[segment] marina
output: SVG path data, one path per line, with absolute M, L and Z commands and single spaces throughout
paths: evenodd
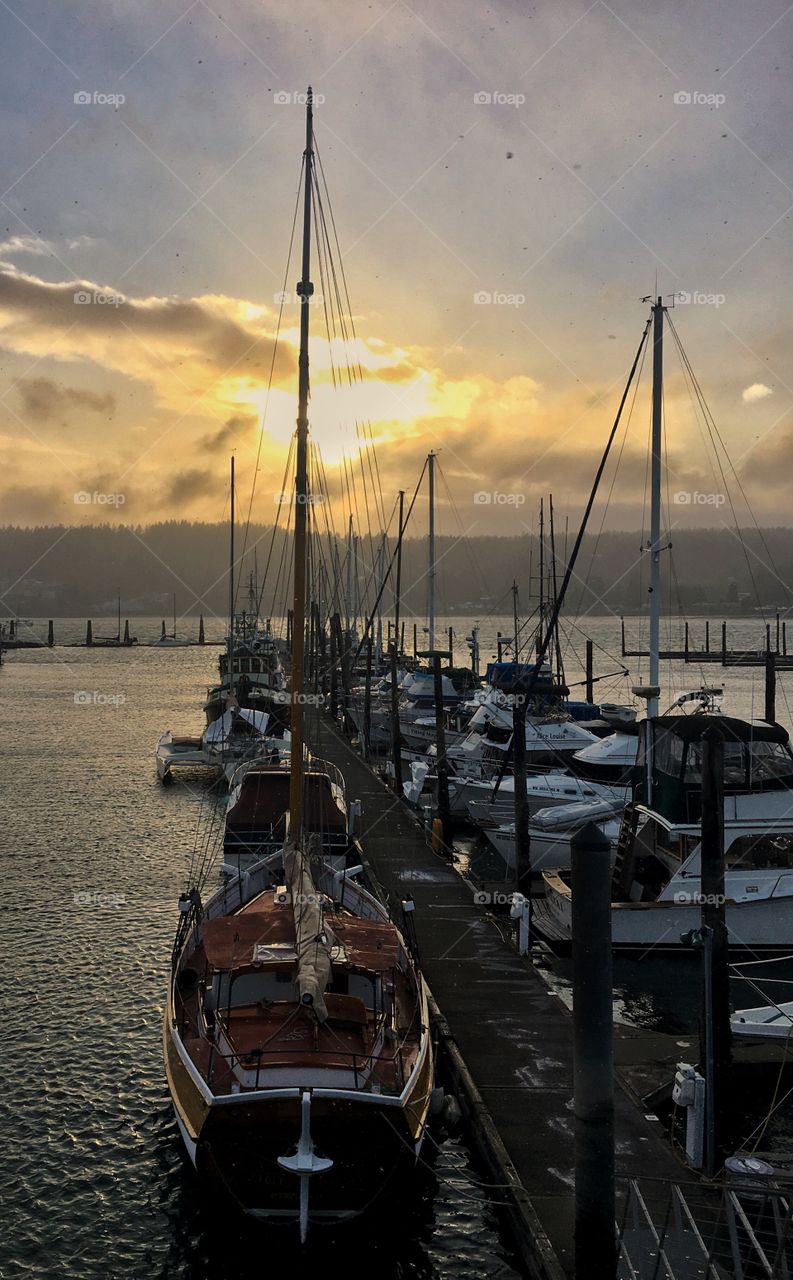
M 220 1280 L 334 1274 L 365 1280 L 789 1280 L 793 1273 L 793 807 L 793 543 L 787 479 L 793 455 L 784 378 L 790 328 L 783 297 L 785 211 L 773 202 L 788 114 L 780 110 L 786 12 L 750 16 L 729 0 L 718 19 L 626 4 L 458 12 L 439 2 L 359 11 L 340 0 L 288 14 L 267 0 L 109 15 L 80 0 L 73 16 L 9 8 L 8 180 L 1 256 L 0 705 L 4 799 L 0 934 L 6 960 L 0 1280 Z

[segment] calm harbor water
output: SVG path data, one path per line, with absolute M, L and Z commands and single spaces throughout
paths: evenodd
M 33 1276 L 112 1280 L 223 1280 L 296 1271 L 296 1240 L 285 1228 L 252 1230 L 234 1213 L 203 1202 L 193 1173 L 183 1160 L 161 1067 L 161 1017 L 169 956 L 199 811 L 216 796 L 195 783 L 162 788 L 155 776 L 154 747 L 163 729 L 198 730 L 202 695 L 216 672 L 217 650 L 196 648 L 168 651 L 141 648 L 122 650 L 61 649 L 7 653 L 0 669 L 0 727 L 4 761 L 3 874 L 0 889 L 0 941 L 4 958 L 2 1131 L 0 1181 L 4 1226 L 0 1239 L 0 1278 L 9 1280 Z M 304 1264 L 324 1265 L 327 1247 L 344 1248 L 344 1272 L 351 1277 L 512 1277 L 517 1275 L 468 1152 L 459 1137 L 440 1138 L 440 1151 L 427 1150 L 428 1164 L 399 1216 L 337 1233 L 320 1228 Z
M 6 654 L 0 671 L 0 712 L 6 801 L 3 822 L 4 873 L 0 887 L 0 939 L 5 959 L 3 1018 L 5 1034 L 0 1188 L 7 1226 L 0 1239 L 0 1276 L 5 1280 L 31 1276 L 205 1278 L 223 1280 L 295 1265 L 294 1241 L 284 1229 L 255 1230 L 202 1199 L 193 1174 L 184 1164 L 162 1073 L 160 1040 L 164 990 L 178 895 L 183 886 L 199 815 L 218 801 L 215 793 L 195 781 L 165 789 L 156 781 L 153 752 L 161 731 L 198 732 L 203 692 L 216 674 L 217 649 L 196 647 L 166 650 L 143 648 L 25 650 Z M 349 1276 L 512 1277 L 516 1272 L 462 1140 L 439 1137 L 440 1150 L 420 1176 L 410 1205 L 393 1221 L 315 1237 L 313 1259 L 319 1266 L 329 1243 L 345 1249 L 344 1270 Z M 617 972 L 619 1016 L 686 1030 L 696 1009 L 695 978 L 664 960 L 665 970 L 646 966 Z M 664 670 L 665 693 L 671 696 L 704 680 L 725 685 L 725 708 L 743 716 L 762 711 L 762 671 L 676 666 Z M 599 646 L 598 671 L 610 673 L 619 667 L 619 628 L 614 619 L 589 619 L 585 625 Z M 763 641 L 759 620 L 731 622 L 733 642 L 756 646 Z M 627 700 L 628 681 L 612 679 L 597 686 L 599 698 Z M 495 630 L 511 628 L 506 618 L 482 628 L 482 662 L 495 650 Z M 85 633 L 82 621 L 56 620 L 57 639 L 79 641 Z M 793 675 L 779 676 L 778 718 L 789 727 L 787 682 L 793 693 Z M 141 618 L 130 623 L 140 639 L 157 637 L 160 621 Z M 459 662 L 466 656 L 461 642 L 472 620 L 455 618 Z M 567 679 L 581 678 L 571 651 Z M 220 637 L 220 623 L 208 623 L 207 638 Z M 198 623 L 187 619 L 184 632 L 194 639 Z M 112 634 L 115 625 L 107 619 L 94 630 Z

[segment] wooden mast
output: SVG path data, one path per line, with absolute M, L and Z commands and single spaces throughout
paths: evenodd
M 313 97 L 310 85 L 307 93 L 303 238 L 301 279 L 296 289 L 301 301 L 300 314 L 299 391 L 298 398 L 294 545 L 294 587 L 292 632 L 291 711 L 290 836 L 293 841 L 298 841 L 301 827 L 304 764 L 303 715 L 307 523 L 308 487 L 307 462 L 308 447 L 309 341 L 309 302 L 313 289 L 310 279 L 310 249 L 313 160 Z

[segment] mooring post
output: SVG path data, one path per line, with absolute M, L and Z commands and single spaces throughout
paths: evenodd
M 572 920 L 575 1154 L 575 1275 L 581 1280 L 614 1280 L 616 1266 L 612 951 L 611 947 L 610 842 L 594 823 L 588 823 L 571 841 L 572 873 Z
M 514 694 L 513 711 L 514 808 L 515 832 L 515 888 L 517 892 L 524 894 L 530 905 L 531 881 L 529 818 L 529 809 L 527 789 L 526 750 L 526 732 L 527 698 L 526 694 L 519 686 Z
M 502 634 L 499 630 L 497 633 L 497 661 L 500 663 L 502 660 Z
M 418 651 L 417 630 L 417 624 L 414 623 L 413 628 L 413 654 L 414 660 L 416 660 Z
M 201 612 L 199 619 L 199 624 L 198 643 L 202 645 L 205 644 L 205 631 L 203 614 Z
M 722 664 L 726 666 L 727 650 L 727 625 L 726 621 L 722 621 Z
M 593 654 L 593 640 L 587 639 L 586 643 L 585 694 L 587 702 L 591 703 L 594 701 Z
M 371 629 L 367 632 L 364 701 L 364 716 L 363 751 L 366 756 L 370 755 L 371 732 L 371 690 L 372 668 L 372 640 Z
M 436 736 L 438 799 L 438 813 L 441 823 L 444 849 L 447 854 L 451 855 L 451 823 L 448 784 L 448 766 L 446 757 L 444 711 L 442 687 L 441 654 L 436 650 L 433 654 L 435 717 Z
M 765 720 L 772 724 L 776 722 L 776 711 L 775 707 L 776 691 L 776 654 L 770 650 L 766 652 L 765 665 Z
M 684 626 L 684 659 L 687 663 L 689 659 L 689 625 L 688 621 L 685 621 Z
M 776 652 L 780 653 L 780 615 L 777 609 L 775 619 L 776 641 Z
M 48 622 L 48 637 L 47 644 L 50 648 L 54 647 L 54 623 L 51 618 Z
M 731 1040 L 729 986 L 729 953 L 726 920 L 724 835 L 724 738 L 720 726 L 712 725 L 703 735 L 701 847 L 701 930 L 703 938 L 703 1013 L 700 1051 L 706 1083 L 705 1169 L 709 1177 L 715 1177 L 723 1165 L 724 1153 L 723 1145 L 727 1108 L 727 1076 L 731 1061 Z
M 710 652 L 710 641 L 709 618 L 705 622 L 705 652 L 708 653 Z
M 333 720 L 337 720 L 338 710 L 338 664 L 337 641 L 337 623 L 338 615 L 334 614 L 330 619 L 330 633 L 329 644 L 330 654 L 329 658 L 330 670 L 330 712 Z
M 129 623 L 128 619 L 125 620 L 124 634 L 123 641 L 124 645 L 129 646 L 131 643 Z
M 86 646 L 89 647 L 93 645 L 92 624 L 91 620 L 87 620 L 86 637 Z

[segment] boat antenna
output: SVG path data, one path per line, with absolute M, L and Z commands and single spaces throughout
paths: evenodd
M 304 763 L 303 758 L 303 716 L 306 562 L 308 487 L 309 302 L 314 289 L 310 279 L 310 249 L 313 165 L 313 93 L 310 85 L 307 91 L 303 238 L 301 279 L 296 289 L 300 300 L 300 343 L 295 491 L 294 576 L 292 639 L 291 701 L 290 838 L 295 842 L 299 839 L 301 825 Z

